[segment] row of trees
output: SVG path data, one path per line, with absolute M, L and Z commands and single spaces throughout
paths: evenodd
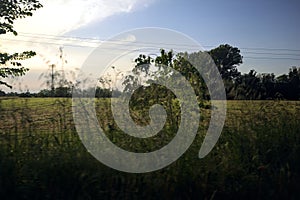
M 251 70 L 249 73 L 238 76 L 231 84 L 232 85 L 227 86 L 227 99 L 259 99 L 257 100 L 275 99 L 300 100 L 300 68 L 292 67 L 289 71 L 289 73 L 277 77 L 272 73 L 258 74 L 255 70 Z
M 255 100 L 278 99 L 296 100 L 300 100 L 300 68 L 295 66 L 290 68 L 288 73 L 276 77 L 273 73 L 258 73 L 254 70 L 250 70 L 249 73 L 242 74 L 237 70 L 238 65 L 242 64 L 242 57 L 238 48 L 226 44 L 219 47 L 208 52 L 212 57 L 220 72 L 224 81 L 225 87 L 226 89 L 227 99 L 236 99 L 241 100 L 251 99 Z
M 227 99 L 232 100 L 260 100 L 275 99 L 300 100 L 300 68 L 294 67 L 290 68 L 288 73 L 276 77 L 273 73 L 266 73 L 260 74 L 253 70 L 248 73 L 243 74 L 238 71 L 238 66 L 243 63 L 243 58 L 238 48 L 225 44 L 206 52 L 185 53 L 181 53 L 174 55 L 172 51 L 166 52 L 165 50 L 161 50 L 160 56 L 153 58 L 145 55 L 141 55 L 135 60 L 136 64 L 135 68 L 132 71 L 132 75 L 127 76 L 124 83 L 125 87 L 125 92 L 129 91 L 142 81 L 140 79 L 146 79 L 148 83 L 151 83 L 151 79 L 159 79 L 159 76 L 168 76 L 171 78 L 176 78 L 170 72 L 162 71 L 159 74 L 155 71 L 149 69 L 152 63 L 161 69 L 160 65 L 164 65 L 179 71 L 190 83 L 199 99 L 209 99 L 208 90 L 203 79 L 199 73 L 195 68 L 190 61 L 202 67 L 202 71 L 209 74 L 213 65 L 207 63 L 208 61 L 207 55 L 210 56 L 217 67 L 224 83 Z M 215 78 L 207 75 L 211 79 Z M 150 94 L 154 95 L 153 90 Z
M 157 89 L 155 91 L 153 83 L 151 86 L 151 80 L 158 79 L 162 76 L 169 76 L 173 78 L 171 73 L 167 69 L 163 69 L 161 65 L 166 66 L 180 72 L 189 81 L 195 92 L 199 100 L 209 99 L 208 91 L 204 81 L 200 74 L 196 69 L 189 61 L 194 61 L 203 67 L 211 67 L 211 65 L 207 65 L 205 55 L 210 55 L 220 73 L 224 83 L 227 99 L 232 100 L 260 100 L 275 99 L 300 100 L 300 68 L 292 67 L 288 73 L 276 77 L 273 73 L 266 73 L 260 74 L 253 70 L 248 73 L 243 74 L 238 71 L 238 66 L 243 62 L 243 58 L 238 48 L 225 44 L 206 52 L 184 53 L 175 54 L 171 51 L 161 50 L 160 55 L 155 58 L 144 55 L 139 55 L 135 60 L 136 63 L 131 75 L 126 76 L 123 84 L 124 88 L 124 92 L 129 92 L 139 84 L 142 84 L 142 79 L 148 82 L 152 96 L 156 93 L 162 94 L 161 88 L 156 85 Z M 13 93 L 6 94 L 0 91 L 0 96 L 14 96 L 16 95 L 24 97 L 72 97 L 72 89 L 75 84 L 71 81 L 67 80 L 63 73 L 55 73 L 57 85 L 53 90 L 48 83 L 49 89 L 44 89 L 37 93 L 24 92 L 19 94 Z M 96 87 L 95 94 L 96 97 L 111 97 L 112 87 Z M 150 70 L 151 66 L 156 66 L 156 70 Z M 146 89 L 144 85 L 139 91 Z M 103 79 L 99 82 L 104 86 Z M 49 79 L 50 76 L 45 75 L 44 77 Z M 112 83 L 107 83 L 107 85 L 112 85 Z M 209 72 L 209 68 L 205 71 Z

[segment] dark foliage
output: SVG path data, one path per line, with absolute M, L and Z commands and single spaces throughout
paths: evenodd
M 42 7 L 38 0 L 0 0 L 0 34 L 12 33 L 17 36 L 17 33 L 13 26 L 15 20 L 29 16 L 32 16 L 32 12 Z M 32 57 L 36 55 L 36 53 L 31 51 L 27 51 L 22 53 L 16 53 L 12 54 L 4 53 L 0 51 L 0 78 L 15 77 L 24 75 L 29 69 L 21 66 L 20 60 L 24 60 Z M 0 80 L 0 85 L 4 85 L 12 89 L 12 86 L 8 84 L 4 81 Z

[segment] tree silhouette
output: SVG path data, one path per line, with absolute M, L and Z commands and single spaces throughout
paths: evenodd
M 240 53 L 240 51 L 237 47 L 233 47 L 228 44 L 224 44 L 226 45 L 221 45 L 218 47 L 209 51 L 209 55 L 211 56 L 219 70 L 221 75 L 224 80 L 231 80 L 237 78 L 240 74 L 241 73 L 237 70 L 237 66 L 243 63 L 242 58 L 243 58 Z
M 38 0 L 0 0 L 0 34 L 13 33 L 16 37 L 17 33 L 13 26 L 15 20 L 29 16 L 32 16 L 32 12 L 42 7 Z M 25 74 L 29 69 L 21 66 L 23 65 L 19 62 L 29 58 L 37 54 L 32 51 L 26 51 L 22 53 L 16 53 L 12 54 L 4 53 L 0 51 L 0 77 L 4 78 L 11 77 L 21 76 Z M 4 85 L 11 88 L 13 87 L 0 79 L 0 85 Z

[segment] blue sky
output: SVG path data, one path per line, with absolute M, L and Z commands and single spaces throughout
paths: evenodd
M 13 83 L 18 86 L 17 81 L 22 81 L 22 85 L 27 85 L 21 90 L 29 90 L 37 91 L 44 87 L 39 78 L 40 74 L 49 72 L 49 65 L 54 64 L 61 66 L 58 48 L 63 47 L 65 56 L 68 62 L 63 68 L 73 70 L 80 67 L 87 57 L 102 41 L 110 38 L 122 32 L 132 29 L 147 27 L 155 27 L 166 28 L 181 32 L 194 39 L 208 50 L 222 44 L 228 44 L 239 47 L 244 58 L 244 63 L 238 67 L 239 71 L 246 73 L 253 69 L 260 73 L 274 73 L 278 75 L 287 73 L 291 66 L 300 66 L 300 0 L 254 0 L 250 1 L 240 0 L 213 0 L 207 1 L 193 0 L 84 0 L 39 0 L 45 6 L 32 14 L 34 16 L 19 20 L 14 25 L 19 34 L 17 37 L 10 35 L 1 35 L 1 50 L 8 52 L 18 52 L 28 50 L 33 50 L 37 52 L 36 56 L 23 64 L 31 69 L 26 75 Z M 97 42 L 91 43 L 81 38 L 95 38 Z M 84 47 L 75 47 L 80 44 Z
M 217 0 L 206 1 L 194 0 L 189 1 L 179 0 L 157 0 L 149 5 L 147 8 L 142 8 L 132 13 L 123 13 L 111 16 L 101 22 L 95 22 L 79 29 L 68 33 L 65 35 L 84 37 L 98 37 L 105 39 L 125 30 L 142 27 L 160 27 L 173 29 L 186 34 L 198 41 L 202 46 L 216 46 L 227 43 L 240 48 L 244 57 L 244 64 L 238 68 L 242 71 L 247 73 L 250 69 L 254 69 L 260 72 L 273 72 L 277 74 L 287 73 L 289 67 L 296 65 L 300 67 L 300 60 L 295 60 L 294 58 L 300 59 L 300 51 L 281 51 L 273 49 L 300 49 L 300 1 L 294 0 L 266 0 L 262 1 L 254 0 L 250 1 L 240 0 L 233 0 L 229 1 Z M 293 58 L 293 59 L 255 59 L 246 57 L 258 57 Z M 247 50 L 242 48 L 257 48 L 255 47 L 268 48 L 272 50 L 263 51 L 255 49 Z M 258 53 L 270 53 L 268 54 L 256 54 Z M 250 54 L 246 52 L 252 52 L 255 54 Z

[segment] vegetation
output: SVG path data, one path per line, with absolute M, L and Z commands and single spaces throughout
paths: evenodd
M 3 34 L 12 33 L 17 36 L 17 33 L 13 26 L 15 20 L 29 16 L 32 16 L 32 12 L 42 7 L 38 0 L 0 0 L 0 35 Z M 36 53 L 32 51 L 28 51 L 21 53 L 12 53 L 14 54 L 5 53 L 0 50 L 0 77 L 3 78 L 21 76 L 25 74 L 29 69 L 21 66 L 20 60 L 24 60 L 32 57 L 36 55 Z M 4 85 L 11 88 L 12 86 L 8 84 L 4 81 L 0 80 L 0 85 Z M 9 65 L 12 66 L 14 67 L 9 67 Z
M 164 71 L 159 74 L 149 72 L 149 66 L 151 63 L 155 63 L 156 67 L 161 68 L 160 64 L 162 64 L 178 71 L 189 81 L 198 97 L 198 100 L 209 100 L 209 95 L 206 86 L 200 74 L 189 61 L 193 60 L 200 64 L 199 65 L 204 67 L 207 65 L 201 63 L 205 58 L 205 53 L 209 54 L 217 67 L 223 80 L 228 100 L 266 100 L 271 99 L 300 100 L 300 68 L 294 67 L 290 68 L 289 73 L 281 75 L 277 77 L 272 73 L 259 74 L 252 69 L 249 73 L 243 74 L 238 71 L 237 66 L 242 63 L 242 56 L 239 49 L 226 44 L 218 47 L 207 52 L 181 53 L 174 55 L 172 51 L 166 52 L 162 48 L 161 55 L 154 59 L 141 54 L 135 61 L 136 65 L 132 71 L 136 76 L 140 76 L 142 73 L 151 78 L 157 79 L 161 76 L 169 76 L 172 78 L 170 71 Z M 125 82 L 125 91 L 130 89 L 132 85 L 136 85 L 139 80 L 132 77 L 134 76 L 128 76 Z
M 238 48 L 225 44 L 206 52 L 180 53 L 175 55 L 172 51 L 161 50 L 160 55 L 155 58 L 143 55 L 137 57 L 132 74 L 125 77 L 124 83 L 124 92 L 116 91 L 115 96 L 125 92 L 132 92 L 144 79 L 148 86 L 139 87 L 133 94 L 130 104 L 131 116 L 136 124 L 145 125 L 149 123 L 148 109 L 155 103 L 159 103 L 166 109 L 168 116 L 165 126 L 158 134 L 150 138 L 140 139 L 124 134 L 115 123 L 110 108 L 112 93 L 111 80 L 99 79 L 99 83 L 110 87 L 99 87 L 82 92 L 95 91 L 96 103 L 96 110 L 100 125 L 112 143 L 126 150 L 134 152 L 149 152 L 163 147 L 172 140 L 180 124 L 180 108 L 175 95 L 164 87 L 154 83 L 163 77 L 175 78 L 175 74 L 163 66 L 179 71 L 190 83 L 197 95 L 201 111 L 198 133 L 193 144 L 181 158 L 167 167 L 152 173 L 138 174 L 129 174 L 117 171 L 105 166 L 92 157 L 82 144 L 77 134 L 73 121 L 71 100 L 72 92 L 75 83 L 66 79 L 64 72 L 53 72 L 45 75 L 48 88 L 34 94 L 28 91 L 20 94 L 0 92 L 0 199 L 208 199 L 299 199 L 300 165 L 300 137 L 298 133 L 300 129 L 300 102 L 287 100 L 300 100 L 300 68 L 292 67 L 288 73 L 277 77 L 273 73 L 259 74 L 253 70 L 243 75 L 237 70 L 243 59 Z M 210 120 L 210 105 L 208 91 L 203 79 L 189 60 L 202 62 L 204 53 L 210 55 L 217 67 L 224 82 L 228 100 L 266 100 L 264 101 L 228 101 L 228 111 L 225 125 L 220 139 L 210 154 L 202 160 L 197 157 Z M 0 0 L 0 34 L 12 33 L 18 35 L 13 26 L 15 19 L 31 16 L 32 12 L 42 7 L 38 0 Z M 28 52 L 10 54 L 0 52 L 0 85 L 11 86 L 1 79 L 24 75 L 28 69 L 22 66 L 20 61 L 34 56 L 36 52 Z M 150 69 L 152 63 L 159 71 Z M 62 47 L 60 57 L 64 64 Z M 19 97 L 37 97 L 35 98 L 17 98 Z M 209 77 L 209 69 L 202 69 L 207 71 Z
M 210 113 L 208 109 L 201 109 L 201 121 L 197 136 L 193 144 L 181 158 L 169 166 L 156 172 L 144 174 L 129 174 L 116 171 L 105 166 L 92 157 L 82 145 L 74 127 L 71 110 L 71 100 L 66 98 L 13 98 L 0 101 L 0 116 L 3 120 L 0 124 L 0 199 L 110 199 L 114 198 L 131 199 L 225 199 L 298 199 L 300 195 L 298 191 L 298 184 L 300 180 L 300 139 L 299 135 L 300 105 L 299 101 L 229 101 L 227 118 L 225 126 L 219 141 L 211 153 L 203 159 L 198 159 L 198 152 L 207 129 Z M 143 139 L 136 139 L 123 134 L 114 123 L 109 107 L 110 99 L 98 99 L 96 103 L 96 109 L 101 127 L 105 130 L 108 137 L 117 145 L 127 150 L 139 152 L 148 152 L 163 146 L 173 138 L 174 133 L 170 126 L 165 126 L 161 133 L 151 138 Z M 142 115 L 141 110 L 137 109 L 132 112 L 134 116 Z M 134 117 L 135 123 L 146 123 L 138 117 Z
M 148 87 L 152 83 L 154 79 L 158 79 L 164 76 L 170 76 L 172 79 L 172 73 L 167 70 L 162 71 L 162 64 L 180 72 L 190 83 L 198 97 L 198 101 L 209 100 L 209 95 L 207 89 L 202 77 L 188 60 L 197 60 L 200 62 L 204 55 L 208 53 L 215 63 L 220 73 L 223 80 L 228 100 L 273 100 L 277 99 L 286 100 L 300 100 L 300 67 L 291 67 L 288 73 L 276 77 L 273 73 L 266 73 L 260 74 L 253 70 L 248 73 L 243 74 L 239 72 L 237 68 L 242 62 L 242 56 L 239 49 L 226 44 L 218 47 L 207 52 L 180 53 L 176 55 L 171 51 L 161 50 L 161 54 L 154 59 L 145 55 L 139 55 L 135 60 L 136 65 L 132 71 L 132 75 L 125 76 L 124 86 L 124 92 L 129 92 L 134 88 L 141 85 L 141 78 L 147 80 Z M 63 72 L 55 72 L 54 76 L 57 86 L 48 89 L 44 89 L 37 93 L 30 93 L 29 91 L 20 94 L 14 93 L 10 93 L 6 94 L 0 90 L 0 96 L 40 97 L 72 97 L 72 90 L 75 85 L 72 81 L 66 79 Z M 111 97 L 112 88 L 104 85 L 111 85 L 111 80 L 100 79 L 103 86 L 97 87 L 94 95 L 99 98 L 104 98 Z M 152 63 L 157 69 L 161 69 L 159 73 L 149 70 Z M 51 75 L 45 75 L 49 87 Z M 151 89 L 149 95 L 158 94 Z M 142 85 L 143 90 L 148 88 Z M 115 91 L 119 94 L 121 91 Z M 165 92 L 170 93 L 166 90 Z

